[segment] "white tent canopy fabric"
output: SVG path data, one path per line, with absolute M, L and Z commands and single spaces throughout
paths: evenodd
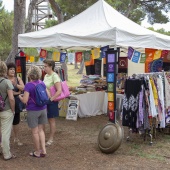
M 124 16 L 117 11 L 104 1 L 104 0 L 100 0 L 94 4 L 90 7 L 78 15 L 69 20 L 64 22 L 60 24 L 49 28 L 34 32 L 22 34 L 18 34 L 18 47 L 54 47 L 62 49 L 69 48 L 79 49 L 83 47 L 86 48 L 99 47 L 108 45 L 112 46 L 116 46 L 125 47 L 131 46 L 135 48 L 150 48 L 170 50 L 170 36 L 163 35 L 152 31 L 145 28 L 135 23 Z

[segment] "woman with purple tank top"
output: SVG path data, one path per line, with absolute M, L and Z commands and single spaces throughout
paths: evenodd
M 31 129 L 32 133 L 33 141 L 35 149 L 34 151 L 30 152 L 30 156 L 41 158 L 39 157 L 45 157 L 46 153 L 45 140 L 45 135 L 43 127 L 47 122 L 47 116 L 46 105 L 42 106 L 40 106 L 36 105 L 35 101 L 36 99 L 35 88 L 35 84 L 37 84 L 41 83 L 46 87 L 44 83 L 40 80 L 41 76 L 41 71 L 39 67 L 32 65 L 34 66 L 31 66 L 27 73 L 30 80 L 25 86 L 23 95 L 19 95 L 20 100 L 24 103 L 26 104 L 27 115 L 27 119 L 28 125 Z

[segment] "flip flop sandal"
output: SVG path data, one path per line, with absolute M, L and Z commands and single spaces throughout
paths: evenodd
M 13 155 L 9 158 L 4 158 L 5 161 L 6 159 L 6 161 L 11 159 L 15 159 L 16 157 L 16 155 L 15 154 L 11 154 Z
M 40 152 L 40 157 L 45 157 L 46 155 L 47 154 L 41 153 Z
M 31 152 L 30 151 L 29 155 L 34 157 L 39 158 L 41 157 L 41 155 L 39 156 L 35 154 L 35 151 Z
M 40 151 L 40 157 L 45 157 L 47 153 L 43 153 L 41 149 Z
M 52 145 L 53 141 L 54 140 L 50 140 L 46 142 L 46 146 L 48 146 Z

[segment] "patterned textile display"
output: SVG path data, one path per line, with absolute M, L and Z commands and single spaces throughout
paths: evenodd
M 132 56 L 133 56 L 134 50 L 132 47 L 128 47 L 128 59 L 131 60 Z
M 84 62 L 90 61 L 91 59 L 91 51 L 85 51 L 84 54 Z
M 146 57 L 145 53 L 141 53 L 140 63 L 145 63 Z
M 132 62 L 138 63 L 140 58 L 141 53 L 135 50 L 134 51 L 134 52 L 132 56 L 132 60 L 131 58 Z
M 141 81 L 137 79 L 127 79 L 125 85 L 125 96 L 123 102 L 123 122 L 122 120 L 123 126 L 127 126 L 131 128 L 133 128 L 133 130 L 136 130 L 136 124 L 138 108 L 139 97 L 139 93 L 141 89 Z M 132 88 L 129 88 L 130 87 Z
M 161 58 L 161 56 L 162 50 L 159 50 L 155 51 L 153 60 L 157 60 L 157 59 Z
M 75 62 L 75 53 L 68 53 L 68 62 L 73 63 Z
M 43 49 L 41 49 L 40 54 L 41 59 L 42 58 L 46 58 L 47 56 L 47 51 Z
M 67 98 L 64 99 L 59 101 L 58 108 L 59 106 L 59 116 L 62 117 L 66 117 L 66 114 L 67 112 L 69 99 Z
M 34 62 L 34 56 L 30 56 L 30 62 Z
M 157 72 L 162 71 L 163 64 L 163 60 L 161 57 L 160 59 L 154 60 L 152 60 L 154 61 L 150 63 L 150 72 Z
M 61 61 L 60 60 L 60 52 L 53 52 L 52 59 L 57 62 Z
M 106 58 L 106 52 L 109 48 L 109 46 L 105 46 L 100 48 L 101 52 L 101 54 L 102 58 Z
M 65 62 L 66 58 L 66 53 L 60 53 L 60 62 L 63 63 Z
M 123 126 L 127 126 L 132 129 L 134 133 L 135 132 L 148 129 L 148 130 L 152 128 L 153 123 L 153 119 L 159 124 L 161 128 L 165 128 L 167 126 L 166 125 L 170 124 L 170 73 L 163 73 L 157 72 L 155 73 L 147 73 L 140 76 L 138 74 L 136 78 L 127 79 L 125 83 L 125 95 L 123 100 L 123 104 L 122 121 Z M 163 77 L 165 77 L 165 81 L 164 81 Z M 165 86 L 164 86 L 163 81 L 164 82 L 165 82 Z M 165 93 L 164 92 L 164 87 L 165 87 Z
M 81 62 L 82 60 L 82 52 L 77 52 L 75 53 L 76 57 L 76 62 Z
M 165 62 L 170 63 L 170 49 L 169 51 L 167 50 L 163 50 L 162 53 L 163 62 Z
M 52 59 L 52 56 L 53 52 L 51 51 L 47 51 L 47 57 L 45 58 L 50 59 Z
M 91 49 L 92 53 L 92 58 L 94 59 L 96 59 L 100 58 L 100 48 L 94 48 L 92 51 Z

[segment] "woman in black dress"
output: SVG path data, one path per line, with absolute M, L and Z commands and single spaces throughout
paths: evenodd
M 18 137 L 19 131 L 20 114 L 21 110 L 20 105 L 21 104 L 20 100 L 18 96 L 20 95 L 18 94 L 21 94 L 24 88 L 24 84 L 21 78 L 16 76 L 16 67 L 14 63 L 8 63 L 7 66 L 8 70 L 7 73 L 7 77 L 12 83 L 14 87 L 13 92 L 15 100 L 15 114 L 13 122 L 14 141 L 17 145 L 23 145 L 20 141 Z

